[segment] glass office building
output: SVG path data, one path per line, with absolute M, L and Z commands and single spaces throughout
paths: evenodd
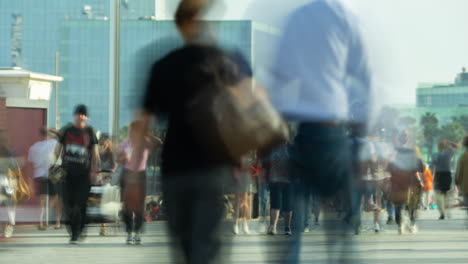
M 416 105 L 394 105 L 393 107 L 400 111 L 400 116 L 409 116 L 419 120 L 421 116 L 428 112 L 435 113 L 441 125 L 451 122 L 455 116 L 468 115 L 468 74 L 464 68 L 462 72 L 457 75 L 453 83 L 426 83 L 420 84 L 416 91 Z
M 70 115 L 70 107 L 79 103 L 84 103 L 90 106 L 90 123 L 99 130 L 106 132 L 109 126 L 109 101 L 109 33 L 109 23 L 105 21 L 76 20 L 63 22 L 60 32 L 60 73 L 64 78 L 59 90 L 60 116 Z M 121 24 L 120 75 L 120 102 L 119 121 L 120 127 L 127 126 L 134 116 L 134 110 L 141 100 L 148 72 L 152 63 L 170 51 L 182 45 L 182 41 L 172 21 L 142 20 L 123 20 Z M 248 21 L 209 21 L 209 26 L 222 47 L 238 50 L 250 63 L 252 56 L 251 47 L 252 23 Z
M 456 78 L 454 83 L 446 84 L 422 84 L 418 87 L 417 92 L 417 107 L 427 107 L 442 108 L 453 107 L 468 106 L 468 74 L 464 67 L 462 72 L 458 74 Z
M 76 20 L 99 21 L 108 25 L 111 12 L 111 0 L 1 0 L 0 5 L 0 51 L 0 67 L 18 66 L 31 71 L 53 74 L 55 73 L 55 55 L 61 47 L 65 47 L 64 43 L 61 43 L 61 26 L 63 21 Z M 155 0 L 121 0 L 121 19 L 136 19 L 155 15 Z M 100 48 L 99 57 L 108 56 L 109 50 L 109 27 L 107 26 L 107 33 L 101 30 L 98 38 L 89 38 L 85 40 L 76 35 L 73 40 L 90 47 L 89 52 L 95 52 Z M 71 118 L 71 105 L 59 104 L 64 115 L 62 117 L 62 124 Z M 55 102 L 51 100 L 49 115 L 49 126 L 53 126 L 55 118 Z M 62 93 L 71 95 L 80 91 L 69 91 L 59 88 Z M 84 95 L 85 103 L 88 97 L 94 95 L 90 92 Z M 71 71 L 79 70 L 69 63 L 67 67 L 72 67 Z M 95 72 L 90 75 L 101 75 L 105 72 Z M 98 86 L 107 89 L 100 82 Z M 83 43 L 91 40 L 92 43 Z M 93 60 L 90 65 L 97 61 Z M 93 103 L 92 99 L 87 101 Z M 94 78 L 90 76 L 90 81 Z M 55 94 L 51 94 L 54 99 Z

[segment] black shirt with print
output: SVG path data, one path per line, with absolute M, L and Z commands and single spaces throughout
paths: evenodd
M 76 168 L 77 167 L 85 169 L 89 169 L 90 168 L 92 153 L 93 148 L 98 142 L 96 135 L 93 128 L 89 126 L 84 128 L 78 128 L 74 126 L 69 126 L 62 130 L 59 141 L 63 147 L 62 160 L 62 164 L 66 167 L 72 166 Z

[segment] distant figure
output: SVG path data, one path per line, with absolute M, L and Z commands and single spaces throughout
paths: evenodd
M 97 180 L 97 184 L 104 185 L 111 182 L 118 164 L 114 147 L 112 142 L 108 134 L 102 134 L 99 139 L 99 145 L 100 165 L 100 169 Z M 102 237 L 103 236 L 109 235 L 105 223 L 101 224 L 101 229 L 99 233 Z
M 395 207 L 395 219 L 398 226 L 398 230 L 399 234 L 403 234 L 407 230 L 407 225 L 403 218 L 402 213 L 405 207 L 409 210 L 410 222 L 409 231 L 415 234 L 418 230 L 416 223 L 417 214 L 417 207 L 420 195 L 423 185 L 422 173 L 424 172 L 424 165 L 422 160 L 418 153 L 415 149 L 405 146 L 408 142 L 408 135 L 405 133 L 401 133 L 398 137 L 397 141 L 398 145 L 394 159 L 390 162 L 389 171 L 391 174 L 391 193 L 390 197 Z
M 231 160 L 213 152 L 210 147 L 198 141 L 191 124 L 187 118 L 191 100 L 207 89 L 218 89 L 237 84 L 243 80 L 248 81 L 252 76 L 251 69 L 243 58 L 224 51 L 212 44 L 203 42 L 203 23 L 198 20 L 202 12 L 213 1 L 183 0 L 180 4 L 176 13 L 176 24 L 185 41 L 185 46 L 172 52 L 154 64 L 145 97 L 144 108 L 146 115 L 142 116 L 148 125 L 150 114 L 156 114 L 159 119 L 167 117 L 169 126 L 162 154 L 162 168 L 163 194 L 167 212 L 169 229 L 175 243 L 174 257 L 176 262 L 198 264 L 225 263 L 220 260 L 221 240 L 219 233 L 224 213 L 224 183 L 234 164 Z
M 88 116 L 88 108 L 84 105 L 79 105 L 75 108 L 74 115 L 74 123 L 61 129 L 58 147 L 58 151 L 62 158 L 62 165 L 66 172 L 66 178 L 63 184 L 63 203 L 67 226 L 70 236 L 70 244 L 78 244 L 80 239 L 84 239 L 86 235 L 84 231 L 86 223 L 86 215 L 87 201 L 89 196 L 91 185 L 96 179 L 99 168 L 99 154 L 97 146 L 98 142 L 94 129 L 86 123 Z
M 466 136 L 463 141 L 463 143 L 464 151 L 462 155 L 459 159 L 456 173 L 455 182 L 459 190 L 461 195 L 463 195 L 463 203 L 465 207 L 468 207 L 468 136 Z
M 138 139 L 137 131 L 142 129 L 143 124 L 142 121 L 135 121 L 130 124 L 128 139 L 124 140 L 119 147 L 118 161 L 123 164 L 123 169 L 121 177 L 121 190 L 123 205 L 123 219 L 126 225 L 127 237 L 126 244 L 141 244 L 141 233 L 143 225 L 145 209 L 146 187 L 146 172 L 147 162 L 150 151 L 157 147 L 162 145 L 162 141 L 158 138 L 149 134 L 145 135 L 143 154 L 141 160 L 137 160 L 137 157 L 134 152 Z
M 318 0 L 307 4 L 294 11 L 288 20 L 279 44 L 277 57 L 273 66 L 275 75 L 274 86 L 271 90 L 271 97 L 280 112 L 287 120 L 298 124 L 297 134 L 293 141 L 291 149 L 291 171 L 296 187 L 295 208 L 304 208 L 308 189 L 319 196 L 323 203 L 338 197 L 349 203 L 348 207 L 351 215 L 347 217 L 349 223 L 358 212 L 356 205 L 357 195 L 353 192 L 354 180 L 356 173 L 354 163 L 357 147 L 352 144 L 352 138 L 364 135 L 369 120 L 371 84 L 368 62 L 358 19 L 341 1 Z M 350 228 L 340 222 L 336 224 L 327 221 L 325 227 L 329 238 L 329 258 L 342 258 L 348 251 L 347 247 L 352 245 L 346 237 L 345 228 Z M 294 227 L 301 231 L 295 233 L 295 239 L 283 263 L 300 263 L 301 234 L 303 229 L 304 209 L 296 210 Z M 337 238 L 336 231 L 343 235 Z
M 46 230 L 48 223 L 43 224 L 46 211 L 46 205 L 47 207 L 46 199 L 49 198 L 50 203 L 49 207 L 55 209 L 54 213 L 55 219 L 55 227 L 56 229 L 60 228 L 61 214 L 61 202 L 59 199 L 58 185 L 51 182 L 48 177 L 50 167 L 52 166 L 55 159 L 55 150 L 58 142 L 55 136 L 50 136 L 48 129 L 42 128 L 39 132 L 42 140 L 37 142 L 30 147 L 28 154 L 28 161 L 32 163 L 34 170 L 34 179 L 36 188 L 40 198 L 40 207 L 41 209 L 39 219 L 39 230 Z
M 459 147 L 457 143 L 446 141 L 448 140 L 443 140 L 439 142 L 438 147 L 439 152 L 434 155 L 432 159 L 432 166 L 434 173 L 434 182 L 436 194 L 436 198 L 438 207 L 440 214 L 439 220 L 444 220 L 446 216 L 446 208 L 448 205 L 448 193 L 452 186 L 452 180 L 451 163 L 452 159 L 456 152 Z
M 0 206 L 5 206 L 8 218 L 8 222 L 4 225 L 3 234 L 4 238 L 8 238 L 12 237 L 14 231 L 14 227 L 16 223 L 16 202 L 15 195 L 17 191 L 18 185 L 18 177 L 15 173 L 19 168 L 18 164 L 11 149 L 8 148 L 7 144 L 7 140 L 6 131 L 1 130 L 0 133 Z
M 432 201 L 433 185 L 433 175 L 430 169 L 426 165 L 424 173 L 424 186 L 422 191 L 421 204 L 424 210 L 428 210 L 430 205 Z
M 239 222 L 242 217 L 243 223 L 242 229 L 245 234 L 250 234 L 249 224 L 248 224 L 251 217 L 251 195 L 254 183 L 252 178 L 251 171 L 251 166 L 253 166 L 255 161 L 255 153 L 249 153 L 242 158 L 241 165 L 238 167 L 234 168 L 234 177 L 236 181 L 235 183 L 236 187 L 235 194 L 236 201 L 235 203 L 233 234 L 239 234 Z
M 277 235 L 277 226 L 279 218 L 281 212 L 283 212 L 284 220 L 285 224 L 284 229 L 284 234 L 288 235 L 292 235 L 291 225 L 293 214 L 293 205 L 294 189 L 288 168 L 289 160 L 288 144 L 284 143 L 283 145 L 275 149 L 270 155 L 268 160 L 269 168 L 269 176 L 268 181 L 270 188 L 270 225 L 267 232 L 270 235 Z

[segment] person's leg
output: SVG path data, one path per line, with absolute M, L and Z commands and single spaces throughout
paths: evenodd
M 284 214 L 285 222 L 285 231 L 286 235 L 291 235 L 292 233 L 291 228 L 291 224 L 293 212 L 292 208 L 293 206 L 293 193 L 294 191 L 292 183 L 288 183 L 283 187 L 282 194 L 282 206 Z M 309 212 L 309 207 L 305 207 L 306 212 Z M 310 201 L 310 195 L 308 195 L 309 199 Z
M 89 195 L 91 186 L 90 182 L 88 181 L 89 177 L 86 177 L 86 181 L 84 181 L 82 186 L 80 189 L 80 191 L 77 196 L 77 209 L 78 221 L 79 221 L 77 225 L 77 233 L 80 238 L 84 238 L 86 234 L 85 235 L 85 230 L 87 222 L 87 214 L 86 214 Z
M 190 228 L 193 205 L 194 200 L 190 198 L 196 195 L 189 190 L 188 183 L 182 181 L 178 179 L 171 179 L 166 175 L 167 179 L 163 179 L 163 191 L 164 203 L 167 216 L 167 221 L 169 233 L 174 241 L 175 245 L 173 252 L 174 263 L 187 263 L 191 257 L 190 243 L 192 234 Z
M 304 230 L 302 231 L 308 231 L 306 230 L 310 228 L 310 215 L 311 209 L 310 211 L 311 201 L 310 203 L 311 197 L 311 193 L 310 189 L 308 189 L 304 191 L 304 207 L 303 209 L 304 215 L 303 219 L 304 223 Z M 292 199 L 290 198 L 289 198 L 287 199 Z
M 4 234 L 5 238 L 9 238 L 12 237 L 14 231 L 14 227 L 16 223 L 16 205 L 15 201 L 11 200 L 6 200 L 5 203 L 7 212 L 8 222 L 5 226 L 4 229 Z
M 312 196 L 312 210 L 313 212 L 315 225 L 317 225 L 319 224 L 319 220 L 321 207 L 321 203 L 320 198 L 318 195 L 314 194 Z
M 249 193 L 247 191 L 243 196 L 243 221 L 243 229 L 244 233 L 249 234 L 250 232 L 249 226 L 248 223 L 251 218 L 251 197 Z
M 445 207 L 446 193 L 440 191 L 436 194 L 436 198 L 438 210 L 440 214 L 440 215 L 439 219 L 441 220 L 445 219 Z
M 140 236 L 144 222 L 144 213 L 146 193 L 146 173 L 142 172 L 138 174 L 139 180 L 139 199 L 137 203 L 141 204 L 139 208 L 137 207 L 134 213 L 135 214 L 134 225 L 134 229 L 136 234 L 135 237 L 135 243 L 140 244 L 141 240 Z
M 280 186 L 277 184 L 271 184 L 270 187 L 270 226 L 268 230 L 268 234 L 272 235 L 276 234 L 277 226 L 278 221 L 280 212 L 281 204 Z
M 45 216 L 46 208 L 46 203 L 47 195 L 45 195 L 41 194 L 39 198 L 40 200 L 40 208 L 39 225 L 39 229 L 41 230 L 45 230 L 44 220 Z
M 233 234 L 238 234 L 239 232 L 239 221 L 241 213 L 243 193 L 236 193 L 235 196 L 235 203 L 234 218 Z
M 201 180 L 193 179 L 197 182 L 193 186 L 194 198 L 191 213 L 190 234 L 190 245 L 191 257 L 187 263 L 196 264 L 206 264 L 223 263 L 220 260 L 220 252 L 222 248 L 222 244 L 220 236 L 220 231 L 223 215 L 223 190 L 222 188 L 224 169 L 215 169 L 204 172 L 200 176 Z

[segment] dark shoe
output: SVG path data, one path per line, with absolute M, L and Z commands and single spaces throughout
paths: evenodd
M 445 215 L 441 214 L 443 215 L 440 215 L 439 220 L 444 220 L 445 219 Z
M 291 236 L 292 234 L 291 228 L 287 227 L 285 229 L 285 235 Z
M 386 224 L 389 225 L 393 225 L 394 223 L 394 221 L 392 217 L 389 217 L 387 220 Z
M 38 226 L 38 230 L 43 231 L 45 231 L 47 228 L 44 226 Z

